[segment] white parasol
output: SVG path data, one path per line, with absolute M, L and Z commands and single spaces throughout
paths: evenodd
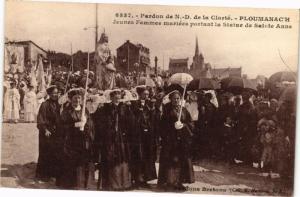
M 180 120 L 181 119 L 182 109 L 184 105 L 184 97 L 186 92 L 186 88 L 189 83 L 193 80 L 193 77 L 190 75 L 186 73 L 176 73 L 171 76 L 169 80 L 169 83 L 173 84 L 177 84 L 183 87 L 184 89 L 181 103 L 179 117 L 178 115 L 178 120 L 175 124 L 175 128 L 179 129 L 182 128 L 182 124 Z

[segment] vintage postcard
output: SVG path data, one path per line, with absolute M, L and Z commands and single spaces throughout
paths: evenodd
M 5 5 L 5 41 L 3 58 L 4 62 L 3 100 L 1 144 L 1 187 L 16 188 L 110 191 L 164 192 L 203 194 L 240 195 L 293 196 L 294 187 L 297 76 L 299 27 L 299 9 L 222 8 L 216 7 L 139 5 L 18 1 L 6 0 Z

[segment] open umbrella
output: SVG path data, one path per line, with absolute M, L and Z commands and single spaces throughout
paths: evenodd
M 174 84 L 178 84 L 182 86 L 183 87 L 187 86 L 187 84 L 189 84 L 193 79 L 194 78 L 190 75 L 186 73 L 178 73 L 174 74 L 170 77 L 169 82 L 169 83 Z
M 187 90 L 211 90 L 220 89 L 220 84 L 215 80 L 208 78 L 202 78 L 198 79 L 195 79 L 190 82 L 187 87 Z
M 280 96 L 279 101 L 280 105 L 281 104 L 284 102 L 288 102 L 294 104 L 296 104 L 297 88 L 297 86 L 292 86 L 285 88 Z
M 176 90 L 180 92 L 182 95 L 184 90 L 184 89 L 181 85 L 177 84 L 172 84 L 168 86 L 167 86 L 165 90 L 166 94 L 170 94 L 168 93 L 175 91 Z
M 190 75 L 186 73 L 178 73 L 174 74 L 170 77 L 169 82 L 172 84 L 177 84 L 183 87 L 184 89 L 182 98 L 178 120 L 175 124 L 175 128 L 181 128 L 182 126 L 182 124 L 180 120 L 181 118 L 182 110 L 184 102 L 185 93 L 187 88 L 187 86 L 193 79 L 194 78 Z
M 270 76 L 269 80 L 271 83 L 282 82 L 286 81 L 291 82 L 296 82 L 297 76 L 296 72 L 292 72 L 282 71 L 283 72 L 278 72 Z
M 256 86 L 251 80 L 239 77 L 228 77 L 221 80 L 221 88 L 224 89 L 230 90 L 235 89 L 241 90 L 246 89 L 255 90 L 256 92 L 257 88 Z

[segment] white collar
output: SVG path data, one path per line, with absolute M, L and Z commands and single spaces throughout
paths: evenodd
M 77 107 L 73 109 L 76 111 L 80 111 L 81 110 L 81 106 L 80 105 Z
M 226 123 L 224 123 L 224 126 L 227 127 L 231 128 L 232 126 Z

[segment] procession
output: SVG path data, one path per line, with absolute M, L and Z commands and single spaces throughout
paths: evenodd
M 189 73 L 176 73 L 170 76 L 123 74 L 116 72 L 107 43 L 107 35 L 102 33 L 95 56 L 96 72 L 90 71 L 89 54 L 86 68 L 83 72 L 71 70 L 67 72 L 57 71 L 52 73 L 51 67 L 44 68 L 45 59 L 40 55 L 36 66 L 30 68 L 28 73 L 19 78 L 9 74 L 5 75 L 4 106 L 4 120 L 17 125 L 19 121 L 35 124 L 39 131 L 39 154 L 36 170 L 36 179 L 46 182 L 55 179 L 56 185 L 63 189 L 89 189 L 92 181 L 96 181 L 98 190 L 121 191 L 142 188 L 149 188 L 148 181 L 158 179 L 156 186 L 164 191 L 177 191 L 186 190 L 183 184 L 195 182 L 193 167 L 193 160 L 210 159 L 236 165 L 242 163 L 265 172 L 272 178 L 289 178 L 293 173 L 295 130 L 296 74 L 292 72 L 278 72 L 256 86 L 251 80 L 240 77 L 228 77 L 220 80 L 202 77 L 195 80 Z M 94 180 L 96 169 L 99 173 L 98 180 Z M 156 170 L 155 162 L 159 163 L 158 174 Z
M 41 10 L 53 9 L 52 17 L 64 16 L 66 9 L 81 11 L 88 17 L 77 18 L 79 24 L 69 25 L 72 17 L 57 22 L 57 29 L 51 27 L 52 19 L 44 18 L 45 29 L 37 28 L 38 33 L 21 33 L 22 28 L 35 29 L 35 22 L 29 23 L 31 16 L 38 16 L 32 11 L 24 21 L 15 19 L 12 10 L 9 16 L 21 27 L 15 31 L 14 25 L 8 25 L 10 33 L 5 36 L 4 52 L 1 154 L 1 185 L 5 187 L 76 190 L 107 191 L 176 192 L 240 195 L 269 195 L 292 196 L 294 183 L 297 88 L 297 62 L 293 52 L 286 43 L 292 43 L 286 35 L 282 41 L 263 35 L 260 31 L 254 32 L 253 37 L 246 41 L 241 30 L 229 30 L 224 26 L 224 33 L 203 29 L 178 31 L 171 27 L 162 27 L 157 31 L 142 25 L 126 27 L 130 24 L 110 24 L 113 20 L 133 14 L 118 11 L 119 6 L 90 4 L 84 9 L 76 4 L 59 6 L 49 3 L 49 7 L 36 3 Z M 163 10 L 155 15 L 136 15 L 156 21 L 156 16 L 166 16 Z M 21 3 L 27 13 L 31 6 Z M 234 33 L 237 41 L 228 39 Z M 10 2 L 12 8 L 19 2 Z M 90 35 L 89 29 L 93 29 L 93 36 Z M 95 23 L 91 28 L 86 24 Z M 107 17 L 101 17 L 107 12 Z

